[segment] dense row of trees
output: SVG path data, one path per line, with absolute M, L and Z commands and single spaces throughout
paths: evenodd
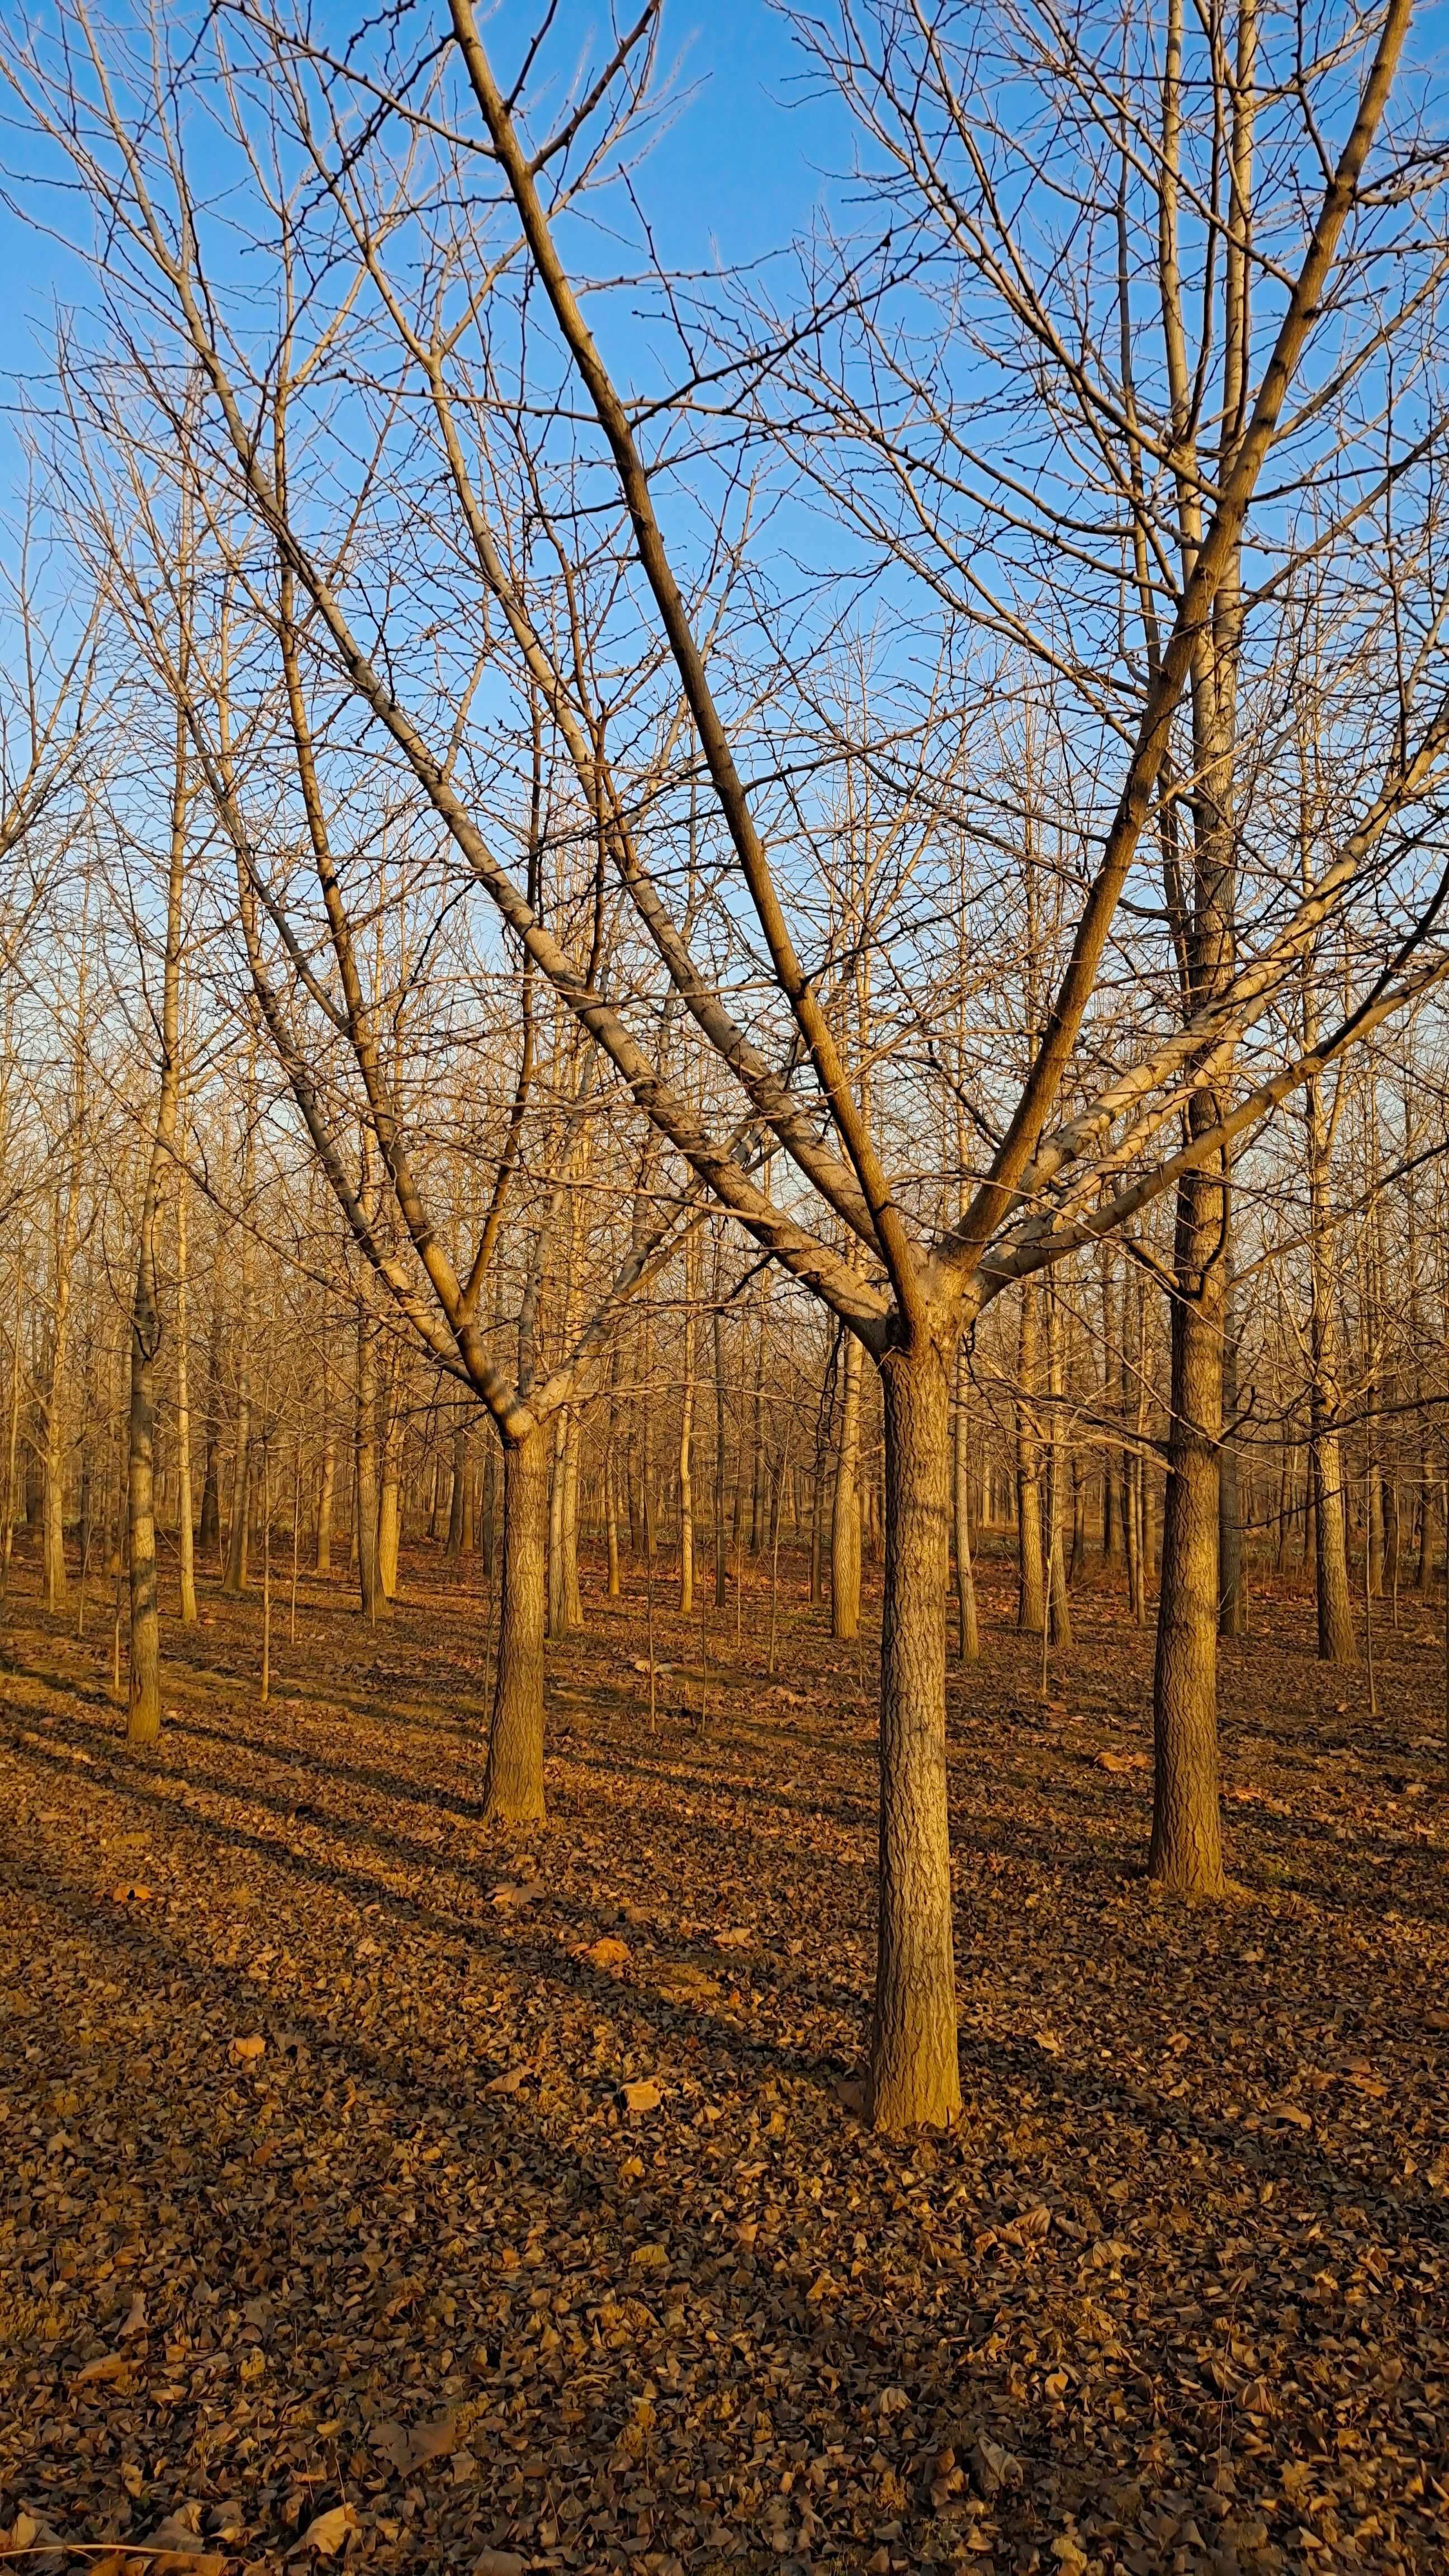
M 279 1524 L 324 1565 L 347 1539 L 366 1617 L 385 1618 L 403 1529 L 487 1559 L 498 1610 L 487 1807 L 520 1822 L 543 1814 L 545 1636 L 580 1619 L 579 1531 L 724 1603 L 737 1557 L 803 1546 L 842 1636 L 858 1625 L 861 1551 L 881 1559 L 879 1949 L 870 2092 L 882 2125 L 949 2118 L 959 2106 L 945 1758 L 946 1653 L 975 1653 L 972 1536 L 1015 1528 L 1022 1627 L 1062 1641 L 1083 1570 L 1120 1555 L 1135 1616 L 1156 1618 L 1154 1875 L 1185 1894 L 1221 1893 L 1215 1658 L 1263 1563 L 1312 1557 L 1322 1652 L 1356 1655 L 1354 1590 L 1430 1581 L 1443 1532 L 1442 936 L 1444 159 L 1406 0 L 1359 15 L 1223 11 L 847 6 L 798 23 L 802 61 L 833 98 L 857 166 L 815 233 L 745 279 L 675 275 L 648 219 L 647 141 L 666 100 L 655 5 L 570 84 L 567 25 L 500 29 L 500 70 L 466 0 L 327 44 L 284 10 L 15 18 L 2 51 L 33 195 L 87 263 L 84 320 L 66 322 L 31 430 L 49 548 L 42 580 L 20 564 L 5 795 L 11 1512 L 39 1503 L 46 1597 L 60 1601 L 70 1549 L 126 1568 L 131 1741 L 161 1727 L 157 1528 L 176 1541 L 178 1607 L 194 1616 L 193 1531 L 235 1592 Z

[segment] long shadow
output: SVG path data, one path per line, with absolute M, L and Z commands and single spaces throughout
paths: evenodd
M 341 1779 L 376 1790 L 417 1810 L 445 1815 L 461 1823 L 485 1823 L 481 1803 L 435 1784 L 424 1785 L 365 1766 L 334 1762 L 324 1754 L 278 1747 L 275 1740 L 245 1735 L 187 1717 L 167 1732 L 160 1757 L 149 1757 L 151 1772 L 222 1797 L 236 1797 L 239 1785 L 232 1777 L 177 1758 L 175 1747 L 193 1733 L 226 1747 L 241 1740 L 292 1779 L 298 1767 L 329 1785 Z M 395 1850 L 426 1868 L 437 1868 L 440 1859 L 466 1876 L 475 1863 L 470 1857 L 453 1861 L 438 1848 L 350 1818 L 345 1811 L 307 1805 L 285 1790 L 269 1794 L 252 1783 L 245 1792 L 249 1802 L 284 1822 L 318 1823 L 345 1840 L 370 1844 L 383 1855 Z M 697 1815 L 690 1819 L 696 1847 L 708 1840 L 725 1856 L 737 1859 L 742 1841 L 778 1862 L 778 1840 L 731 1817 L 726 1820 Z M 866 1872 L 868 1855 L 857 1861 L 795 1845 L 790 1853 L 795 1871 L 824 1880 L 840 1870 Z M 73 1733 L 112 1757 L 118 1748 L 115 1729 L 88 1729 L 83 1720 L 72 1720 Z M 673 1781 L 666 1771 L 645 1770 L 663 1805 Z M 736 1794 L 754 1806 L 763 1803 L 743 1780 Z M 830 1822 L 825 1812 L 801 1805 L 793 1813 Z M 552 1757 L 557 1765 L 570 1765 L 576 1757 L 563 1747 Z M 715 1797 L 723 1792 L 718 1778 L 711 1785 Z
M 1001 2101 L 1019 2100 L 1024 2088 L 1087 2119 L 1110 2113 L 1150 2132 L 1172 2165 L 1187 2138 L 1214 2149 L 1249 2174 L 1261 2168 L 1270 2148 L 1274 2174 L 1328 2205 L 1341 2187 L 1341 2159 L 1315 2136 L 1264 2137 L 1207 2114 L 1193 2102 L 1171 2103 L 1099 2066 L 1043 2060 L 1030 2042 L 992 2038 L 965 2030 L 959 2043 L 966 2098 L 980 2098 L 983 2082 Z M 480 2090 L 487 2070 L 480 2062 L 477 2085 L 465 2086 L 422 2076 L 407 2038 L 395 2048 L 325 2022 L 305 2005 L 256 1993 L 255 2007 L 277 2025 L 284 2046 L 301 2041 L 312 2055 L 395 2100 L 400 2078 L 410 2090 L 409 2122 L 428 2109 L 455 2133 L 461 2113 L 479 2144 L 519 2144 L 534 2161 L 541 2148 L 559 2152 L 543 2115 L 533 2119 L 522 2095 L 488 2096 Z M 38 1891 L 32 1879 L 19 1893 L 65 1917 L 74 1933 L 151 1965 L 153 1990 L 178 1975 L 198 1998 L 231 2003 L 244 1977 L 225 1975 L 140 1915 L 98 1916 L 91 1892 L 61 1881 Z M 774 2071 L 817 2084 L 836 2060 L 764 2043 L 750 2044 L 711 2017 L 699 2016 L 704 2028 L 696 2036 L 747 2077 Z M 600 2206 L 613 2202 L 617 2189 L 617 2151 L 604 2143 L 613 2088 L 600 2078 L 600 2099 L 585 2124 L 601 2126 L 599 2158 L 571 2141 L 568 2159 L 584 2190 Z M 421 1906 L 395 1900 L 393 1911 L 455 1939 L 457 1926 Z M 696 2256 L 718 2261 L 722 2249 L 702 2230 L 694 2236 Z M 593 1979 L 553 1979 L 594 2000 Z M 972 2295 L 991 2294 L 991 2275 L 984 2269 Z M 872 2318 L 867 2338 L 877 2354 L 880 2320 Z M 1435 2235 L 1438 2213 L 1426 2209 L 1428 2234 Z M 688 2216 L 676 2201 L 672 2217 L 676 2229 Z M 547 1971 L 558 1968 L 557 1957 L 538 1962 Z M 761 2295 L 757 2268 L 750 2297 Z M 243 1843 L 255 1839 L 234 1833 L 225 1838 Z M 10 1874 L 0 1863 L 0 1887 Z
M 358 1902 L 411 1927 L 466 1941 L 477 1958 L 587 1997 L 595 2011 L 607 2003 L 617 2008 L 622 1995 L 659 2044 L 678 2043 L 686 2012 L 696 2039 L 709 2038 L 726 2056 L 748 2065 L 768 2065 L 789 2073 L 818 2073 L 821 2055 L 755 2039 L 714 2013 L 675 2002 L 632 1980 L 624 1983 L 552 1943 L 489 1937 L 481 1919 L 442 1913 L 358 1869 L 316 1859 L 258 1833 L 183 1808 L 139 1773 L 92 1773 L 90 1785 L 103 1786 L 135 1805 L 153 1808 L 177 1826 L 270 1863 L 304 1884 L 342 1890 Z M 48 1746 L 11 1743 L 16 1758 L 38 1757 L 73 1779 L 61 1755 Z M 858 2016 L 862 2008 L 860 1997 L 847 1993 L 842 2006 Z M 550 1893 L 549 1904 L 562 1913 L 573 1903 Z M 436 1872 L 438 1853 L 425 1851 L 424 1864 Z M 598 1921 L 574 1908 L 580 1925 Z

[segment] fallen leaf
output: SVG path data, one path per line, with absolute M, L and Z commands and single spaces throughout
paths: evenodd
M 233 2060 L 239 2063 L 252 2063 L 260 2059 L 265 2052 L 266 2044 L 265 2038 L 260 2035 L 234 2037 L 230 2046 L 230 2054 Z
M 531 1903 L 539 1892 L 536 1886 L 502 1882 L 492 1889 L 489 1901 L 494 1907 L 504 1910 L 516 1908 Z
M 205 2552 L 200 2530 L 203 2509 L 196 2502 L 189 2502 L 164 2518 L 142 2545 L 149 2550 L 183 2556 L 189 2565 L 194 2565 Z
M 988 2503 L 1000 2492 L 1021 2487 L 1023 2476 L 1022 2465 L 1018 2458 L 988 2436 L 981 2435 L 970 2454 L 970 2467 L 979 2492 Z
M 309 2548 L 320 2556 L 331 2557 L 346 2545 L 350 2535 L 360 2530 L 360 2522 L 353 2505 L 345 2502 L 316 2517 L 308 2526 L 293 2556 Z
M 427 2424 L 407 2429 L 393 2420 L 375 2428 L 371 2437 L 373 2447 L 389 2459 L 400 2474 L 407 2474 L 416 2468 L 453 2451 L 456 2439 L 457 2418 L 455 2410 Z
M 663 2099 L 662 2087 L 652 2079 L 639 2079 L 619 2086 L 618 2097 L 623 2107 L 631 2113 L 640 2114 L 658 2109 Z
M 527 2065 L 520 2065 L 503 2071 L 489 2080 L 484 2088 L 487 2095 L 502 2096 L 511 2095 L 517 2092 L 532 2070 Z
M 147 2333 L 146 2300 L 144 2292 L 137 2292 L 133 2297 L 131 2308 L 124 2324 L 120 2329 L 120 2340 L 125 2340 L 135 2335 Z
M 96 2383 L 113 2383 L 129 2387 L 133 2380 L 132 2367 L 127 2357 L 119 2353 L 112 2353 L 100 2357 L 86 2364 L 77 2375 L 73 2385 L 78 2386 Z
M 487 2547 L 474 2562 L 473 2576 L 524 2576 L 526 2562 L 520 2554 Z
M 582 1951 L 581 1957 L 590 1964 L 603 1969 L 625 1964 L 631 1955 L 627 1944 L 615 1936 L 602 1936 Z
M 716 1947 L 725 1950 L 740 1949 L 748 1946 L 754 1936 L 747 1927 L 733 1927 L 721 1931 L 714 1936 Z

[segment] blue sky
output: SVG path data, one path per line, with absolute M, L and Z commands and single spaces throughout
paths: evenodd
M 780 16 L 757 0 L 687 0 L 666 10 L 662 61 L 679 67 L 681 104 L 670 127 L 658 138 L 641 178 L 642 194 L 668 256 L 686 266 L 759 257 L 807 227 L 824 170 L 841 167 L 845 149 L 839 120 L 823 102 L 799 94 L 800 57 Z M 0 386 L 6 411 L 42 359 L 55 300 L 85 300 L 84 274 L 18 211 L 13 200 L 0 206 Z M 507 64 L 535 19 L 534 1 L 504 0 L 485 25 L 501 65 Z M 580 43 L 589 27 L 596 31 L 595 60 L 609 42 L 608 22 L 599 10 L 576 10 Z M 8 499 L 16 464 L 13 441 L 0 437 L 0 474 Z M 5 163 L 14 160 L 16 138 L 11 134 L 0 147 Z M 562 48 L 553 59 L 573 61 Z

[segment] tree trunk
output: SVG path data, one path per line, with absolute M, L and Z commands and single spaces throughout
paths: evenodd
M 68 1260 L 58 1285 L 45 1413 L 43 1463 L 42 1587 L 45 1607 L 56 1610 L 64 1601 L 67 1585 L 64 1545 L 64 1499 L 66 1440 L 64 1388 L 70 1279 Z
M 565 1478 L 564 1463 L 564 1423 L 561 1415 L 556 1415 L 548 1433 L 550 1456 L 546 1600 L 546 1636 L 554 1639 L 564 1632 L 566 1620 L 563 1604 L 563 1521 Z
M 379 1445 L 381 1465 L 378 1504 L 377 1561 L 378 1580 L 385 1599 L 391 1603 L 396 1598 L 401 1530 L 401 1411 L 399 1387 L 399 1350 L 395 1339 L 390 1336 L 379 1391 L 380 1430 Z
M 1120 1312 L 1120 1333 L 1125 1336 L 1127 1293 L 1124 1281 L 1119 1310 L 1113 1291 L 1111 1248 L 1104 1237 L 1100 1249 L 1103 1379 L 1102 1406 L 1104 1422 L 1110 1420 L 1125 1392 L 1122 1382 L 1118 1316 Z M 1109 1439 L 1102 1449 L 1102 1554 L 1104 1563 L 1121 1563 L 1125 1550 L 1125 1454 Z
M 692 1311 L 686 1311 L 683 1330 L 683 1360 L 678 1471 L 680 1539 L 679 1607 L 681 1615 L 692 1614 L 694 1585 L 693 1445 L 694 1386 L 694 1323 Z M 693 1285 L 686 1253 L 685 1299 L 692 1295 Z
M 1046 1280 L 1048 1361 L 1048 1390 L 1051 1401 L 1047 1448 L 1047 1504 L 1046 1559 L 1049 1568 L 1050 1642 L 1053 1647 L 1069 1648 L 1073 1642 L 1067 1582 L 1064 1525 L 1064 1496 L 1068 1482 L 1067 1447 L 1063 1431 L 1065 1383 L 1061 1310 L 1053 1275 Z
M 1019 1586 L 1017 1626 L 1022 1633 L 1041 1634 L 1045 1618 L 1044 1575 L 1041 1536 L 1041 1501 L 1039 1443 L 1032 1402 L 1037 1390 L 1038 1310 L 1039 1289 L 1029 1280 L 1021 1290 L 1016 1418 L 1016 1482 Z
M 842 1397 L 831 1537 L 832 1636 L 845 1641 L 856 1637 L 859 1626 L 861 1567 L 861 1515 L 857 1473 L 859 1452 L 861 1345 L 847 1330 L 842 1347 Z
M 377 1439 L 377 1378 L 373 1323 L 365 1297 L 359 1308 L 357 1334 L 357 1389 L 355 1451 L 355 1535 L 362 1614 L 373 1623 L 387 1616 L 389 1607 L 382 1585 L 378 1554 L 379 1502 Z
M 12 1558 L 17 1497 L 17 1462 L 23 1376 L 21 1356 L 22 1304 L 24 1265 L 17 1247 L 15 1293 L 11 1332 L 11 1366 L 6 1451 L 4 1526 L 0 1536 L 0 1591 L 8 1591 Z
M 127 1497 L 129 1556 L 130 1652 L 127 1742 L 134 1749 L 156 1743 L 161 1731 L 159 1633 L 154 1508 L 154 1357 L 159 1334 L 154 1291 L 155 1174 L 153 1170 L 142 1218 L 142 1239 L 132 1329 Z
M 1230 1268 L 1225 1290 L 1222 1358 L 1224 1422 L 1229 1426 L 1220 1452 L 1219 1485 L 1219 1634 L 1226 1638 L 1240 1637 L 1246 1631 L 1246 1611 L 1242 1575 L 1242 1499 L 1238 1448 L 1231 1427 L 1237 1412 L 1239 1354 L 1236 1291 Z
M 161 1732 L 160 1656 L 155 1521 L 155 1370 L 161 1336 L 156 1254 L 162 1187 L 175 1148 L 179 1109 L 179 988 L 181 917 L 187 807 L 187 735 L 184 714 L 177 709 L 165 931 L 161 1046 L 156 1112 L 137 1229 L 137 1265 L 132 1314 L 128 1512 L 130 1604 L 128 1744 L 136 1749 L 155 1743 Z M 185 1277 L 185 1219 L 183 1202 L 178 1198 L 178 1267 Z M 190 1508 L 188 1468 L 184 1483 L 188 1559 Z
M 323 1435 L 316 1524 L 315 1569 L 320 1576 L 330 1574 L 336 1463 L 336 1432 L 330 1405 L 330 1376 L 324 1379 L 324 1406 Z
M 969 1419 L 966 1400 L 964 1352 L 960 1352 L 957 1361 L 953 1470 L 953 1505 L 959 1660 L 969 1664 L 979 1658 L 979 1627 L 971 1547 L 969 1499 Z
M 204 1437 L 204 1468 L 198 1539 L 202 1552 L 214 1560 L 220 1556 L 220 1492 L 219 1445 L 221 1346 L 222 1332 L 221 1275 L 218 1262 L 214 1279 L 208 1361 L 208 1375 Z
M 1182 1893 L 1214 1897 L 1223 1893 L 1217 1722 L 1218 1558 L 1218 1478 L 1222 1391 L 1222 1182 L 1216 1175 L 1188 1173 L 1180 1188 L 1177 1236 L 1177 1276 L 1197 1289 L 1174 1298 L 1171 1314 L 1171 1413 L 1154 1683 L 1154 1808 L 1149 1870 L 1151 1877 Z
M 564 1481 L 562 1525 L 563 1571 L 563 1604 L 566 1629 L 577 1632 L 585 1625 L 579 1570 L 579 1475 L 582 1423 L 578 1410 L 571 1405 L 567 1411 L 563 1463 Z
M 503 1551 L 498 1659 L 484 1789 L 484 1815 L 513 1822 L 541 1820 L 545 1813 L 543 1778 L 544 1706 L 543 1697 L 546 1588 L 546 1538 L 549 1496 L 549 1439 L 546 1430 L 534 1429 L 525 1440 L 504 1445 Z
M 950 2122 L 960 2109 L 945 1732 L 945 1622 L 952 1484 L 949 1433 L 951 1359 L 932 1343 L 912 1353 L 890 1350 L 882 1363 L 885 1438 L 886 1542 L 880 1690 L 879 1903 L 869 2109 L 875 2127 L 892 2132 Z
M 1344 1477 L 1338 1423 L 1340 1399 L 1337 1365 L 1333 1228 L 1329 1164 L 1329 1134 L 1316 1075 L 1305 1087 L 1304 1114 L 1308 1154 L 1309 1200 L 1309 1481 L 1312 1503 L 1318 1647 L 1319 1659 L 1346 1667 L 1356 1663 L 1356 1650 L 1348 1564 Z M 1305 976 L 1304 1019 L 1310 1045 L 1318 1026 L 1310 986 Z
M 726 1396 L 722 1315 L 717 1305 L 713 1320 L 715 1400 L 714 1519 L 714 1595 L 716 1608 L 724 1609 L 727 1598 L 727 1582 L 725 1536 L 726 1504 Z
M 452 1442 L 452 1463 L 449 1514 L 444 1553 L 449 1558 L 458 1558 L 464 1550 L 465 1501 L 468 1471 L 466 1420 L 460 1417 L 455 1426 Z
M 198 1624 L 198 1609 L 195 1589 L 193 1504 L 191 1466 L 191 1437 L 189 1404 L 187 1180 L 183 1166 L 177 1176 L 176 1244 L 177 1248 L 176 1317 L 176 1431 L 178 1462 L 178 1527 L 180 1615 L 183 1626 Z

